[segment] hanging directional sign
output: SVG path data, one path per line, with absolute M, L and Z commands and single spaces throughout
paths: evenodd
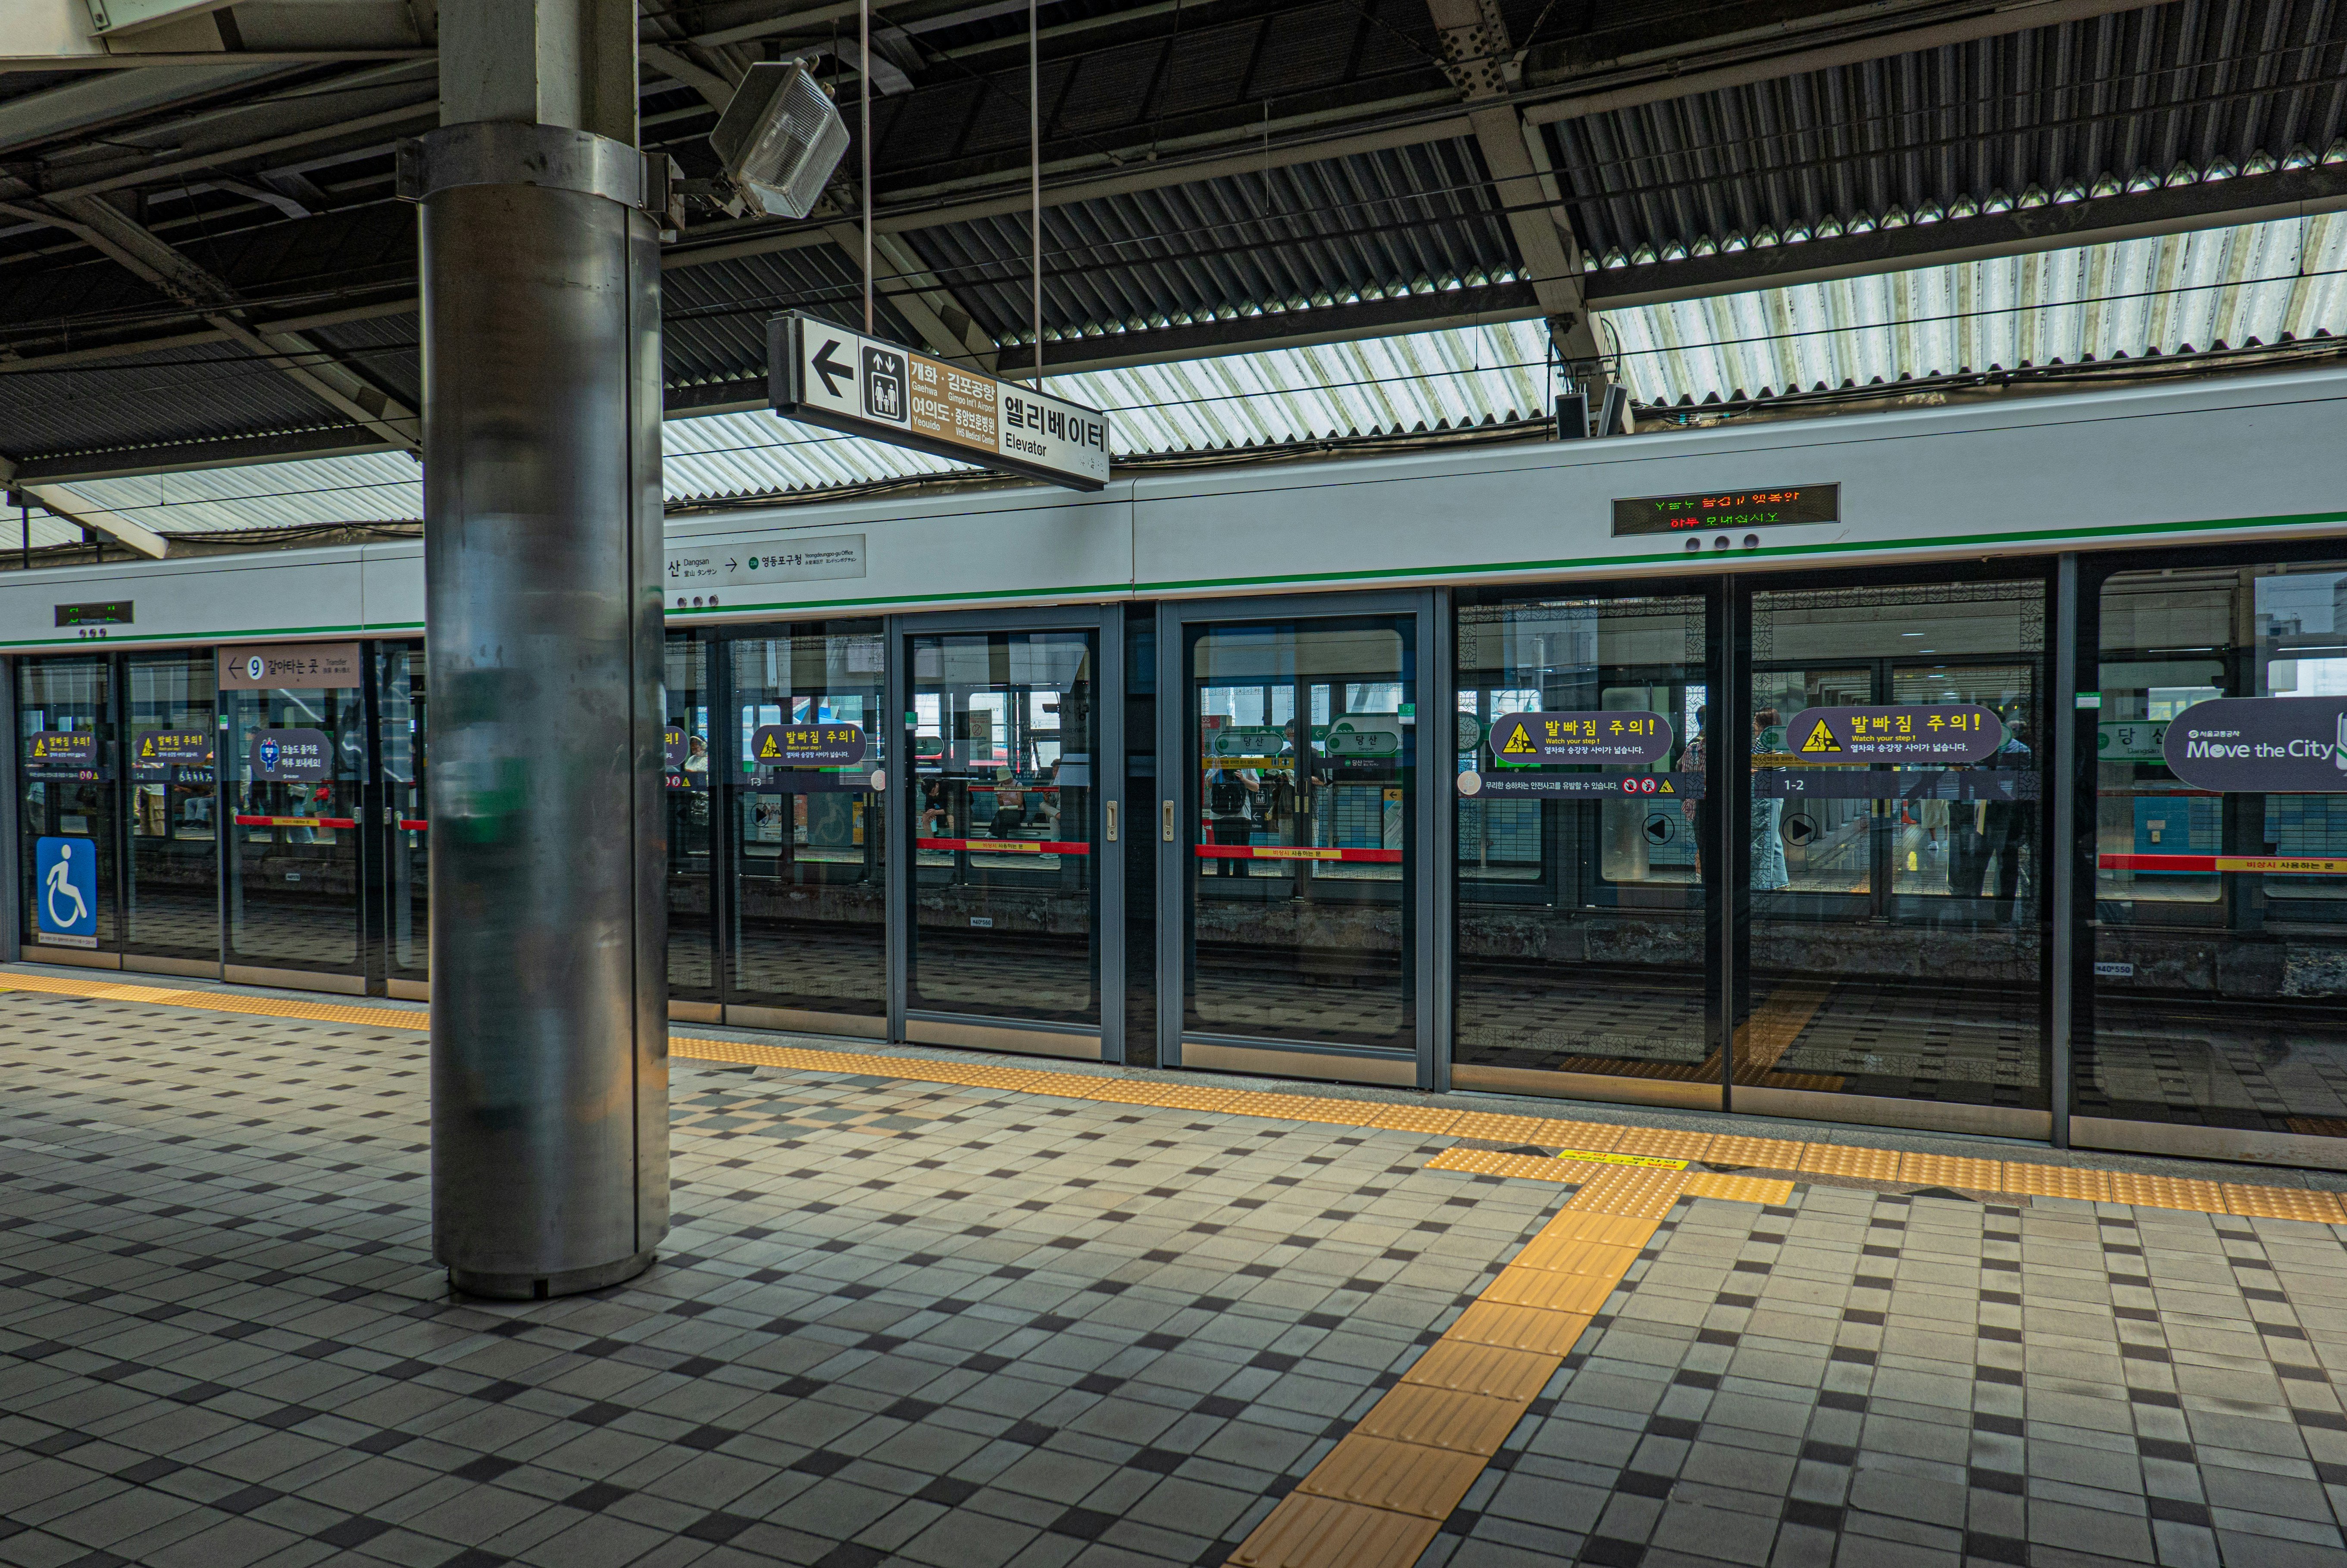
M 1086 491 L 1101 490 L 1107 484 L 1112 439 L 1108 417 L 1100 411 L 941 361 L 794 311 L 769 323 L 770 403 L 774 411 L 792 419 Z

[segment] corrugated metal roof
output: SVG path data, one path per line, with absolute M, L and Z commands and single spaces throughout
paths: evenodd
M 2267 344 L 2347 331 L 2347 215 L 2327 215 L 1618 311 L 1600 319 L 1620 354 L 1623 377 L 1641 404 L 1680 405 L 1936 375 Z M 1465 328 L 1053 377 L 1052 390 L 1113 413 L 1120 456 L 1176 454 L 1484 424 L 1537 415 L 1551 404 L 1545 330 L 1533 321 Z M 422 513 L 420 470 L 395 453 L 78 483 L 88 499 L 165 533 L 415 518 Z M 669 422 L 664 479 L 671 502 L 721 502 L 961 471 L 962 465 L 750 412 Z
M 1606 313 L 1600 320 L 1620 349 L 1624 378 L 1642 403 L 1679 405 L 1893 382 L 1914 377 L 2177 354 L 2347 333 L 2347 216 L 2329 214 Z

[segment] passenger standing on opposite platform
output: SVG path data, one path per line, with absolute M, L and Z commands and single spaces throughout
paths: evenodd
M 1749 886 L 1755 890 L 1776 890 L 1789 886 L 1789 877 L 1779 829 L 1784 804 L 1781 798 L 1762 799 L 1756 791 L 1750 800 L 1751 866 Z M 1772 747 L 1767 733 L 1783 722 L 1779 710 L 1766 706 L 1754 712 L 1750 751 L 1755 757 L 1769 754 Z
M 1699 704 L 1695 712 L 1696 733 L 1682 751 L 1678 771 L 1702 778 L 1706 769 L 1707 729 L 1707 704 Z M 1696 880 L 1701 881 L 1710 840 L 1710 818 L 1701 799 L 1692 797 L 1683 801 L 1681 809 L 1695 835 Z

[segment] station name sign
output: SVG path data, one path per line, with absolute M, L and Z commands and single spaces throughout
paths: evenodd
M 1615 537 L 1683 533 L 1709 528 L 1744 528 L 1809 524 L 1831 524 L 1840 522 L 1839 483 L 1714 491 L 1672 496 L 1614 499 L 1612 533 Z
M 1086 491 L 1100 491 L 1107 483 L 1112 435 L 1105 414 L 793 311 L 769 323 L 770 405 L 776 413 L 794 420 Z

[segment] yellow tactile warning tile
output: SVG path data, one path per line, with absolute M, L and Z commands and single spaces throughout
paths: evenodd
M 1832 1143 L 1810 1143 L 1803 1149 L 1798 1172 L 1884 1183 L 1897 1181 L 1901 1156 L 1897 1152 Z
M 1480 1299 L 1467 1307 L 1443 1337 L 1444 1342 L 1453 1339 L 1554 1357 L 1561 1360 L 1587 1328 L 1594 1314 L 1516 1307 Z
M 1715 1134 L 1663 1128 L 1624 1128 L 1612 1145 L 1612 1153 L 1644 1155 L 1685 1161 L 1702 1158 L 1705 1148 L 1715 1139 Z
M 2347 1223 L 2347 1214 L 2337 1194 L 2320 1191 L 2227 1184 L 2221 1187 L 2228 1213 L 2239 1216 L 2286 1219 L 2324 1224 Z
M 1277 1506 L 1227 1561 L 1243 1568 L 1409 1568 L 1432 1541 L 1439 1529 L 1439 1520 L 1307 1495 L 1293 1494 Z
M 1610 1165 L 1583 1183 L 1565 1206 L 1569 1210 L 1588 1211 L 1660 1220 L 1676 1202 L 1686 1178 L 1682 1171 Z
M 2088 1201 L 2106 1201 L 2110 1197 L 2109 1173 L 2100 1170 L 2008 1162 L 2004 1165 L 2002 1192 L 2015 1195 L 2037 1195 Z
M 1542 1266 L 1542 1260 L 1583 1245 L 1645 1246 L 1657 1227 L 1655 1221 L 1569 1209 L 1561 1210 L 1511 1261 L 1532 1266 Z
M 1583 1125 L 1544 1117 L 1480 1112 L 1462 1112 L 1449 1129 L 1450 1136 L 1538 1147 L 1563 1147 L 1563 1130 Z M 1576 1146 L 1586 1148 L 1606 1148 L 1610 1143 L 1580 1143 Z
M 1530 1401 L 1543 1388 L 1560 1362 L 1557 1356 L 1505 1348 L 1446 1336 L 1433 1344 L 1404 1375 L 1397 1388 L 1414 1384 L 1493 1399 Z
M 1384 1130 L 1407 1132 L 1430 1135 L 1450 1134 L 1454 1125 L 1464 1113 L 1455 1111 L 1430 1107 L 1391 1106 L 1376 1106 L 1373 1113 L 1361 1118 L 1361 1125 Z
M 1366 1436 L 1357 1432 L 1344 1439 L 1297 1486 L 1298 1491 L 1439 1521 L 1447 1517 L 1485 1466 L 1488 1455 L 1440 1450 L 1415 1443 Z
M 1481 1395 L 1405 1382 L 1389 1390 L 1354 1430 L 1360 1434 L 1488 1458 L 1495 1453 L 1527 1409 L 1532 1395 L 1519 1399 Z
M 1792 1171 L 1798 1169 L 1804 1146 L 1801 1143 L 1721 1133 L 1714 1136 L 1696 1158 L 1707 1163 Z
M 1992 1160 L 1910 1152 L 1901 1154 L 1897 1180 L 1902 1183 L 1993 1193 L 2001 1190 L 2002 1177 L 2001 1163 Z
M 2111 1200 L 2120 1204 L 2216 1214 L 2225 1212 L 2223 1194 L 2219 1184 L 2202 1180 L 2172 1178 L 2132 1173 L 2110 1173 Z
M 1783 1204 L 1790 1196 L 1794 1184 L 1790 1180 L 1716 1173 L 1693 1173 L 1683 1178 L 1682 1190 L 1687 1196 L 1768 1204 Z
M 1561 1163 L 1550 1156 L 1453 1147 L 1430 1160 L 1426 1168 L 1531 1179 L 1555 1179 L 1552 1173 Z
M 1518 1306 L 1569 1314 L 1595 1313 L 1619 1285 L 1620 1270 L 1594 1274 L 1541 1269 L 1506 1268 L 1488 1285 L 1479 1300 L 1504 1306 Z M 1636 1255 L 1631 1254 L 1624 1258 L 1624 1266 Z

